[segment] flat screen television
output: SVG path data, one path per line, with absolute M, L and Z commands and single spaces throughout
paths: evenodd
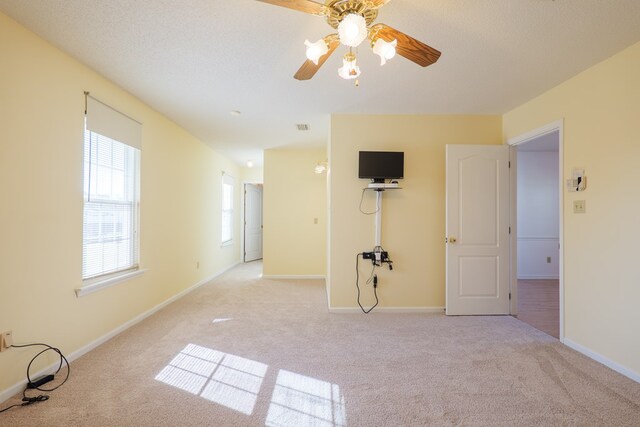
M 359 153 L 359 179 L 370 179 L 374 182 L 383 182 L 387 179 L 402 179 L 404 174 L 404 152 L 361 151 Z

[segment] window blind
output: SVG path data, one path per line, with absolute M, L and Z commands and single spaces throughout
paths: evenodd
M 90 131 L 104 136 L 138 149 L 141 149 L 142 133 L 142 125 L 133 119 L 92 97 L 86 94 L 86 128 Z

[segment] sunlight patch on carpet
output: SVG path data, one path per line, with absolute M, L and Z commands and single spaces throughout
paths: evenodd
M 252 414 L 268 366 L 258 362 L 193 344 L 188 344 L 154 379 L 242 413 L 248 415 Z
M 304 426 L 331 427 L 346 427 L 345 401 L 338 385 L 283 370 L 279 370 L 267 417 L 266 427 Z

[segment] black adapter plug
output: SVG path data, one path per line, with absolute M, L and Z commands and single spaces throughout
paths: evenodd
M 49 374 L 41 377 L 27 384 L 27 389 L 35 389 L 55 379 L 53 374 Z
M 363 252 L 362 255 L 363 259 L 374 259 L 374 253 L 372 252 Z

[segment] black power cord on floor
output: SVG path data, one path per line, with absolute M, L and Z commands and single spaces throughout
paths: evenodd
M 357 298 L 357 302 L 364 314 L 368 314 L 377 306 L 379 302 L 377 294 L 377 276 L 375 273 L 376 265 L 374 264 L 369 278 L 366 283 L 369 284 L 373 281 L 374 294 L 376 301 L 374 305 L 367 310 L 366 311 L 360 302 L 359 272 L 359 260 L 363 253 L 358 253 L 356 257 L 356 278 Z
M 69 362 L 60 350 L 47 344 L 39 343 L 32 343 L 34 344 L 16 345 L 12 345 L 9 347 L 22 348 L 37 346 L 45 347 L 46 348 L 35 355 L 28 364 L 26 373 L 27 379 L 27 385 L 23 392 L 23 403 L 10 406 L 1 410 L 0 413 L 4 412 L 12 408 L 20 406 L 27 406 L 31 404 L 48 400 L 50 396 L 41 394 L 37 396 L 31 397 L 27 397 L 27 390 L 33 389 L 46 392 L 50 392 L 55 390 L 62 386 L 68 380 L 70 373 L 70 369 Z M 30 370 L 33 363 L 39 356 L 49 351 L 55 351 L 60 357 L 60 362 L 58 368 L 53 374 L 34 380 L 31 379 Z M 66 365 L 66 375 L 63 381 L 59 384 L 51 388 L 42 388 L 43 385 L 53 379 L 55 375 L 59 373 L 63 366 L 63 364 Z

